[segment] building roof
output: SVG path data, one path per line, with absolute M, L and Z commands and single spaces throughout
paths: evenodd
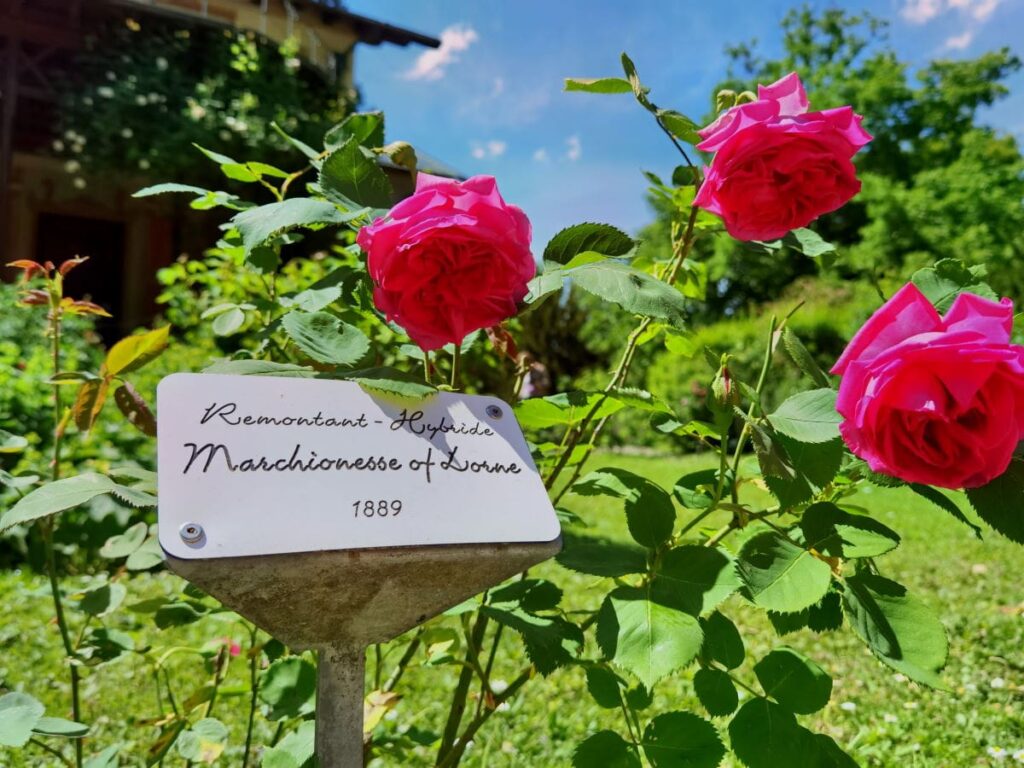
M 290 0 L 295 8 L 312 7 L 320 11 L 322 21 L 326 24 L 336 21 L 346 21 L 352 25 L 361 42 L 372 45 L 388 43 L 404 46 L 414 43 L 433 48 L 439 47 L 441 43 L 439 39 L 404 28 L 393 25 L 347 11 L 339 0 Z

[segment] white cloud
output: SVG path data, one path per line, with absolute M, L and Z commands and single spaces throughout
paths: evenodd
M 492 139 L 484 142 L 472 141 L 470 154 L 474 159 L 496 158 L 502 156 L 506 151 L 508 147 L 507 142 L 496 139 Z
M 999 6 L 1003 0 L 905 0 L 900 12 L 905 19 L 914 24 L 924 24 L 951 10 L 955 10 L 975 22 L 981 23 L 987 21 Z
M 533 152 L 532 158 L 536 162 L 543 163 L 548 162 L 549 158 L 547 150 L 543 148 L 539 148 Z
M 580 159 L 582 152 L 581 142 L 578 135 L 571 135 L 566 141 L 567 149 L 565 155 L 566 159 L 574 162 Z
M 974 39 L 975 33 L 972 29 L 967 29 L 961 34 L 947 38 L 944 43 L 944 48 L 951 50 L 962 50 L 968 47 Z
M 471 27 L 459 23 L 448 27 L 442 31 L 440 36 L 441 44 L 438 49 L 430 49 L 420 54 L 411 68 L 404 73 L 403 78 L 410 80 L 422 80 L 435 81 L 444 77 L 446 66 L 458 60 L 457 54 L 468 49 L 475 42 L 479 39 L 477 32 Z

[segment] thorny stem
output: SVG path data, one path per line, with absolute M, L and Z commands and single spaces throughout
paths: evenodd
M 74 662 L 75 653 L 63 607 L 53 540 L 55 524 L 51 516 L 42 521 L 42 533 L 48 574 L 56 618 L 66 656 L 70 664 L 70 676 L 72 707 L 72 719 L 76 722 L 81 722 L 81 712 L 79 686 L 79 671 Z M 52 481 L 59 481 L 61 473 L 61 445 L 63 434 L 63 409 L 60 385 L 55 383 L 53 388 L 54 396 L 54 441 L 52 459 Z M 61 315 L 58 298 L 51 305 L 49 317 L 52 346 L 52 357 L 53 373 L 55 377 L 60 371 Z M 75 739 L 75 765 L 79 768 L 83 765 L 83 752 L 82 739 Z

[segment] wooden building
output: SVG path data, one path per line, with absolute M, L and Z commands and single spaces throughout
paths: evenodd
M 322 80 L 324 89 L 352 90 L 355 46 L 380 44 L 440 46 L 438 39 L 346 11 L 339 0 L 0 0 L 0 263 L 19 258 L 58 261 L 75 254 L 89 255 L 96 263 L 91 270 L 75 270 L 77 294 L 87 293 L 115 314 L 117 331 L 126 331 L 152 318 L 157 288 L 153 273 L 182 253 L 196 255 L 213 242 L 216 223 L 167 196 L 133 200 L 130 193 L 154 181 L 135 168 L 107 175 L 78 190 L 64 169 L 64 161 L 50 152 L 56 126 L 54 75 L 72 65 L 89 32 L 111 21 L 160 17 L 183 25 L 210 26 L 251 32 L 269 44 L 298 41 L 300 65 Z M 397 190 L 409 185 L 398 178 Z M 388 172 L 400 177 L 400 168 Z

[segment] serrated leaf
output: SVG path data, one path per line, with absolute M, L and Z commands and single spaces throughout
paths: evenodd
M 575 484 L 572 489 L 574 493 L 582 495 L 604 494 L 624 499 L 627 525 L 631 535 L 636 542 L 648 548 L 657 548 L 671 536 L 675 520 L 675 508 L 668 493 L 649 480 L 626 470 L 608 467 L 593 471 Z
M 367 156 L 356 137 L 351 137 L 324 160 L 319 173 L 319 187 L 326 198 L 347 207 L 353 202 L 359 205 L 374 208 L 387 208 L 391 206 L 394 193 L 386 175 L 373 155 Z
M 812 230 L 805 228 L 801 228 L 790 231 L 782 239 L 783 244 L 811 258 L 821 260 L 824 268 L 829 268 L 833 263 L 836 250 L 834 245 L 826 241 L 818 234 Z
M 162 564 L 164 559 L 163 551 L 156 536 L 152 534 L 140 547 L 129 555 L 125 563 L 125 567 L 130 571 L 139 571 L 148 570 Z
M 318 362 L 332 365 L 347 366 L 358 362 L 369 350 L 369 339 L 356 327 L 345 323 L 332 314 L 321 312 L 310 313 L 293 311 L 282 317 L 281 325 L 288 336 L 304 354 Z
M 342 294 L 342 288 L 341 284 L 336 284 L 317 289 L 311 288 L 303 291 L 292 297 L 283 297 L 278 301 L 283 306 L 289 308 L 297 308 L 306 312 L 318 312 L 328 307 L 340 298 Z
M 713 610 L 742 585 L 732 558 L 724 549 L 692 545 L 684 545 L 671 550 L 662 556 L 653 584 L 654 593 L 660 601 L 674 606 L 696 616 Z
M 126 596 L 127 591 L 124 585 L 118 582 L 109 582 L 93 589 L 86 591 L 82 596 L 79 603 L 79 608 L 87 614 L 98 617 L 106 615 L 116 610 L 121 604 Z
M 132 198 L 139 198 L 168 193 L 189 193 L 199 195 L 209 194 L 210 191 L 196 186 L 177 183 L 163 183 L 142 188 L 132 194 Z
M 387 367 L 380 367 L 348 372 L 344 374 L 344 379 L 356 382 L 364 389 L 376 394 L 391 396 L 401 399 L 421 400 L 437 393 L 437 388 L 423 382 L 421 378 L 406 372 Z
M 379 147 L 384 144 L 385 132 L 385 116 L 383 112 L 375 111 L 374 112 L 354 113 L 347 116 L 338 124 L 328 130 L 324 137 L 325 148 L 333 150 L 352 140 L 361 145 L 369 147 Z
M 831 696 L 833 681 L 816 663 L 793 649 L 784 647 L 772 651 L 755 664 L 754 670 L 759 682 L 767 695 L 773 698 L 789 711 L 800 714 L 810 714 L 823 708 L 828 702 Z
M 258 693 L 259 699 L 269 707 L 268 718 L 273 721 L 302 716 L 313 712 L 315 707 L 317 672 L 313 664 L 304 658 L 297 656 L 289 656 L 273 662 L 263 675 Z
M 819 388 L 831 388 L 831 382 L 828 377 L 817 363 L 791 327 L 787 326 L 782 330 L 782 338 L 783 346 L 790 357 L 801 371 L 811 378 Z
M 981 487 L 966 489 L 968 499 L 980 518 L 994 529 L 1018 544 L 1024 544 L 1024 461 L 1015 459 L 1001 476 Z
M 810 443 L 822 443 L 840 437 L 838 427 L 842 419 L 836 409 L 836 391 L 829 389 L 818 389 L 796 394 L 784 401 L 775 412 L 768 416 L 768 420 L 776 430 L 799 442 Z
M 695 693 L 701 703 L 710 715 L 714 717 L 722 717 L 733 713 L 738 706 L 739 700 L 735 684 L 726 672 L 715 669 L 701 669 L 696 672 L 693 681 Z
M 644 730 L 642 741 L 644 753 L 654 768 L 716 768 L 725 755 L 725 748 L 714 725 L 690 712 L 669 712 L 654 717 Z
M 608 260 L 587 264 L 567 271 L 566 276 L 570 278 L 574 285 L 631 313 L 665 320 L 678 328 L 685 325 L 687 308 L 686 300 L 679 291 L 648 274 L 617 261 Z
M 83 432 L 90 432 L 96 421 L 105 403 L 110 383 L 108 378 L 101 379 L 91 379 L 83 381 L 79 389 L 71 409 L 72 416 L 78 429 Z
M 690 144 L 697 144 L 702 140 L 697 132 L 699 126 L 688 117 L 674 110 L 664 109 L 658 109 L 656 114 L 660 121 L 672 135 Z
M 23 497 L 0 518 L 0 533 L 16 525 L 27 523 L 81 505 L 100 495 L 111 492 L 116 484 L 107 477 L 96 473 L 84 473 L 80 475 L 55 481 L 42 485 Z
M 617 94 L 628 93 L 632 92 L 632 87 L 628 81 L 621 78 L 611 77 L 603 78 L 564 78 L 564 91 L 569 92 L 581 92 L 601 94 Z
M 27 694 L 19 692 L 11 692 L 0 697 L 0 745 L 11 747 L 23 747 L 31 737 L 34 728 L 43 716 L 45 710 L 43 705 L 33 697 Z
M 124 338 L 115 344 L 108 352 L 103 365 L 103 373 L 108 377 L 119 376 L 137 370 L 160 355 L 168 345 L 170 329 L 169 325 L 154 330 Z
M 850 559 L 875 557 L 895 549 L 901 540 L 897 533 L 878 521 L 868 517 L 849 513 L 829 502 L 819 502 L 810 506 L 804 513 L 800 522 L 806 545 L 830 556 Z
M 643 590 L 631 588 L 618 588 L 605 598 L 598 617 L 597 639 L 603 653 L 614 665 L 634 675 L 649 689 L 669 674 L 688 665 L 698 654 L 704 636 L 696 618 L 680 610 L 654 601 Z
M 608 257 L 622 256 L 630 252 L 635 246 L 634 240 L 617 228 L 607 224 L 586 222 L 565 228 L 552 237 L 544 251 L 543 260 L 565 265 L 578 255 L 587 252 L 592 252 Z
M 123 533 L 108 538 L 99 551 L 100 556 L 109 559 L 118 559 L 129 555 L 140 547 L 147 536 L 148 530 L 148 525 L 142 521 L 132 526 Z
M 263 375 L 279 377 L 310 378 L 316 376 L 316 371 L 311 367 L 261 360 L 225 360 L 216 362 L 204 369 L 202 373 L 228 375 Z
M 911 276 L 911 280 L 932 303 L 940 314 L 944 314 L 951 306 L 958 295 L 965 292 L 974 294 L 993 301 L 998 301 L 999 297 L 977 272 L 973 271 L 958 259 L 942 259 L 931 266 L 920 269 Z
M 487 604 L 501 608 L 512 608 L 519 607 L 528 612 L 533 613 L 540 611 L 555 610 L 562 598 L 562 590 L 552 582 L 541 579 L 529 578 L 519 580 L 493 590 L 489 593 Z
M 977 539 L 982 539 L 982 529 L 969 520 L 955 503 L 943 493 L 932 487 L 919 484 L 910 484 L 909 488 L 914 492 L 947 512 L 960 522 L 972 529 Z
M 484 605 L 480 610 L 491 619 L 514 630 L 522 637 L 528 656 L 541 674 L 548 675 L 557 668 L 573 661 L 576 649 L 583 644 L 583 635 L 577 626 L 559 617 L 536 616 L 521 609 L 506 610 Z
M 312 719 L 300 723 L 297 729 L 289 733 L 276 745 L 267 749 L 263 757 L 262 768 L 304 768 L 314 757 L 315 723 Z
M 745 648 L 741 635 L 733 622 L 716 610 L 701 622 L 704 633 L 704 644 L 702 652 L 705 656 L 721 664 L 728 669 L 738 668 L 743 662 L 745 655 Z
M 797 612 L 818 602 L 825 595 L 831 580 L 831 570 L 828 564 L 815 557 L 806 550 L 772 530 L 757 535 L 745 542 L 737 559 L 738 569 L 749 597 L 757 605 L 768 610 L 786 613 Z
M 645 572 L 647 566 L 645 550 L 632 543 L 620 542 L 604 538 L 574 534 L 568 531 L 563 531 L 563 549 L 556 557 L 557 562 L 564 567 L 579 573 L 615 578 L 631 574 Z
M 618 676 L 610 670 L 600 666 L 591 666 L 586 669 L 586 680 L 588 692 L 599 706 L 606 709 L 619 709 L 622 705 L 622 696 L 620 689 L 624 684 Z
M 641 764 L 634 747 L 613 731 L 605 730 L 591 735 L 579 745 L 574 753 L 572 762 L 573 768 L 641 768 Z
M 907 594 L 905 587 L 886 578 L 868 573 L 860 573 L 846 578 L 843 598 L 847 617 L 854 630 L 881 661 L 918 682 L 934 687 L 942 687 L 939 673 L 945 665 L 948 654 L 948 640 L 942 623 L 927 606 Z
M 290 198 L 286 200 L 248 209 L 238 213 L 231 221 L 241 235 L 244 252 L 246 256 L 256 247 L 262 245 L 273 237 L 298 228 L 319 228 L 325 225 L 346 223 L 364 214 L 367 210 L 363 209 L 343 213 L 333 204 L 326 201 L 307 198 Z
M 808 732 L 799 726 L 794 715 L 776 703 L 760 698 L 755 698 L 745 703 L 729 723 L 729 734 L 733 753 L 749 768 L 790 768 L 817 765 L 814 758 L 817 752 Z

